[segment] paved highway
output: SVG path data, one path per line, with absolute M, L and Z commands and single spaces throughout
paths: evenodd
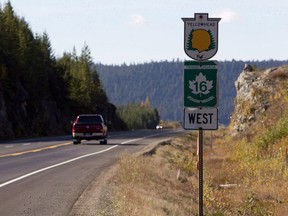
M 56 137 L 39 139 L 21 140 L 4 143 L 0 143 L 0 215 L 10 216 L 27 215 L 43 216 L 60 215 L 58 216 L 68 215 L 78 198 L 89 184 L 106 169 L 114 163 L 121 154 L 137 152 L 150 144 L 166 140 L 185 131 L 181 130 L 142 130 L 144 131 L 120 132 L 111 132 L 108 136 L 108 144 L 100 145 L 98 141 L 84 141 L 79 145 L 72 145 L 71 136 Z

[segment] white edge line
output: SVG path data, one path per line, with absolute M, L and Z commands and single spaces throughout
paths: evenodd
M 94 155 L 96 155 L 110 150 L 119 146 L 120 145 L 114 145 L 116 146 L 111 146 L 111 147 L 104 150 L 88 154 L 78 157 L 72 159 L 56 164 L 40 169 L 27 174 L 21 176 L 11 180 L 4 183 L 0 184 L 0 188 L 1 188 L 8 185 L 13 183 L 31 176 L 47 170 L 63 165 L 80 159 Z
M 87 157 L 103 153 L 119 146 L 119 145 L 115 145 L 101 151 L 96 152 L 88 154 L 78 157 L 72 159 L 56 164 L 40 169 L 24 175 L 18 177 L 9 181 L 0 184 L 0 188 L 16 182 L 21 180 L 39 173 L 56 167 L 73 162 L 74 161 Z M 121 143 L 120 145 L 129 143 L 132 142 L 143 139 L 151 137 L 157 136 L 160 134 L 153 135 L 144 137 L 131 140 L 126 141 Z

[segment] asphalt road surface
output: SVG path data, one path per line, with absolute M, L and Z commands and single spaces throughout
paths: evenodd
M 20 216 L 24 215 L 47 216 L 57 215 L 61 216 L 69 214 L 74 204 L 85 189 L 89 184 L 116 161 L 119 156 L 125 153 L 133 153 L 141 150 L 150 144 L 163 141 L 185 132 L 182 130 L 142 130 L 144 131 L 120 132 L 111 132 L 108 136 L 108 144 L 100 145 L 98 141 L 84 141 L 79 145 L 72 145 L 71 136 L 56 137 L 39 139 L 21 140 L 10 142 L 0 143 L 0 216 Z

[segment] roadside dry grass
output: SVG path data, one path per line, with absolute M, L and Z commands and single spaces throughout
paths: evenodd
M 207 189 L 206 198 L 206 205 L 211 213 L 219 212 L 222 215 L 288 215 L 288 185 L 287 181 L 288 173 L 286 152 L 288 140 L 285 136 L 270 142 L 266 150 L 256 144 L 262 137 L 266 137 L 270 134 L 275 134 L 271 130 L 266 132 L 263 136 L 255 138 L 252 142 L 247 142 L 246 138 L 242 138 L 237 140 L 233 140 L 225 135 L 221 139 L 217 139 L 213 151 L 214 155 L 206 164 L 206 185 Z
M 115 192 L 114 203 L 116 215 L 144 216 L 159 215 L 195 215 L 197 211 L 197 188 L 195 184 L 197 181 L 195 161 L 195 137 L 185 137 L 183 136 L 161 144 L 153 153 L 138 157 L 129 155 L 123 155 L 119 160 L 119 167 L 115 179 L 117 186 Z
M 258 121 L 237 137 L 231 137 L 231 125 L 226 129 L 221 129 L 213 132 L 213 141 L 211 146 L 209 130 L 204 133 L 205 140 L 204 147 L 204 216 L 281 216 L 288 215 L 288 116 L 287 112 L 288 104 L 287 75 L 280 71 L 273 74 L 273 79 L 278 79 L 277 90 L 269 96 L 270 108 L 261 116 L 257 117 Z M 108 182 L 113 188 L 110 198 L 111 205 L 109 213 L 102 211 L 101 215 L 134 216 L 189 216 L 198 215 L 198 172 L 196 168 L 196 138 L 197 132 L 193 132 L 164 143 L 157 147 L 155 151 L 140 156 L 122 155 L 119 159 L 118 168 L 113 178 Z M 175 126 L 162 121 L 165 129 Z
M 288 139 L 282 138 L 278 140 L 262 155 L 258 155 L 259 149 L 255 146 L 256 139 L 249 143 L 246 139 L 232 140 L 225 129 L 213 133 L 213 147 L 210 141 L 210 132 L 205 132 L 204 159 L 204 207 L 205 215 L 212 216 L 240 215 L 255 216 L 272 215 L 279 216 L 288 215 L 288 168 L 286 162 L 286 151 Z M 102 215 L 133 216 L 170 215 L 177 216 L 198 215 L 198 172 L 196 168 L 196 131 L 163 143 L 154 151 L 141 156 L 123 155 L 119 158 L 118 168 L 114 177 L 109 181 L 113 183 L 113 192 L 111 196 L 111 205 L 113 209 L 113 214 L 100 214 Z

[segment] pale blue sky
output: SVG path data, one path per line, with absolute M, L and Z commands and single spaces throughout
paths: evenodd
M 64 51 L 72 52 L 74 45 L 79 55 L 85 43 L 89 46 L 94 62 L 106 64 L 139 63 L 176 59 L 185 60 L 190 60 L 184 51 L 184 23 L 180 18 L 185 17 L 194 17 L 194 13 L 209 13 L 209 18 L 223 18 L 219 23 L 219 42 L 218 51 L 212 60 L 267 60 L 271 59 L 282 60 L 288 60 L 288 0 L 173 0 L 10 0 L 17 15 L 25 18 L 33 32 L 40 34 L 46 31 L 50 39 L 56 57 L 62 56 Z M 2 7 L 8 0 L 0 0 Z

